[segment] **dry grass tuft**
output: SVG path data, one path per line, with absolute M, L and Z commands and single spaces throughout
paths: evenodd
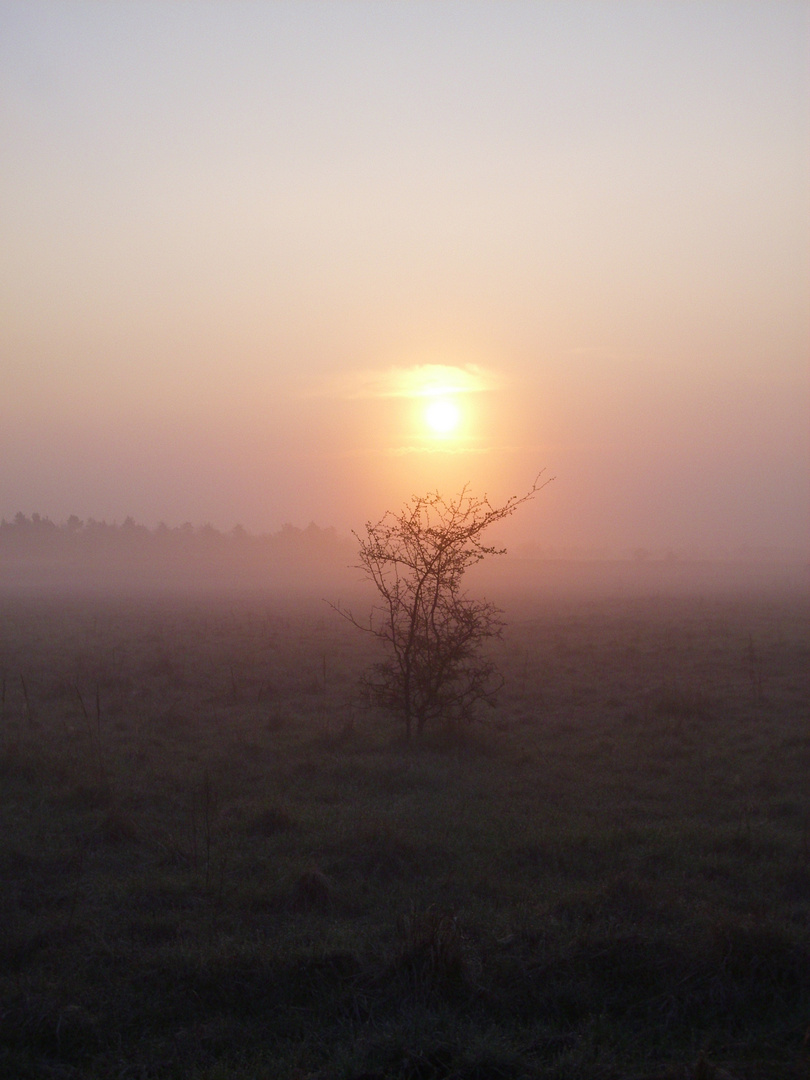
M 244 830 L 247 835 L 254 836 L 269 837 L 292 828 L 295 824 L 295 820 L 285 808 L 273 805 L 262 809 L 254 813 L 245 823 Z
M 88 781 L 82 781 L 76 784 L 67 794 L 65 798 L 66 805 L 75 810 L 96 810 L 110 806 L 113 796 L 111 788 L 104 779 L 96 782 Z
M 291 910 L 298 912 L 316 910 L 330 909 L 334 907 L 336 898 L 334 885 L 331 879 L 323 872 L 316 867 L 301 874 L 294 885 L 289 898 L 288 905 Z
M 432 905 L 421 911 L 414 910 L 400 919 L 401 946 L 392 966 L 395 973 L 403 976 L 415 998 L 422 1000 L 435 996 L 453 995 L 470 987 L 472 981 L 468 948 L 455 914 Z
M 343 847 L 343 853 L 330 868 L 337 872 L 358 874 L 366 878 L 370 877 L 382 882 L 389 882 L 398 878 L 409 879 L 417 875 L 421 868 L 420 852 L 414 845 L 385 826 L 381 826 L 363 833 L 347 842 Z
M 105 812 L 98 829 L 100 837 L 105 841 L 112 844 L 131 843 L 138 843 L 141 839 L 141 833 L 133 818 L 119 807 L 112 806 Z

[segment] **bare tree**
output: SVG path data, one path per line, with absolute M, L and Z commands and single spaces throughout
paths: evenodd
M 483 533 L 492 525 L 509 516 L 547 483 L 538 476 L 528 493 L 513 497 L 501 506 L 493 507 L 487 497 L 473 497 L 466 485 L 456 497 L 448 499 L 437 493 L 413 497 L 398 515 L 389 511 L 377 524 L 366 523 L 365 535 L 355 534 L 360 546 L 358 567 L 377 589 L 382 603 L 372 609 L 367 624 L 340 606 L 335 608 L 354 625 L 378 639 L 386 648 L 387 658 L 373 667 L 363 680 L 373 702 L 402 718 L 408 738 L 414 727 L 420 735 L 428 723 L 440 720 L 452 726 L 472 720 L 479 704 L 493 705 L 504 680 L 481 650 L 486 640 L 499 637 L 503 627 L 500 610 L 487 601 L 470 599 L 461 589 L 464 571 L 487 556 L 506 551 L 484 544 Z

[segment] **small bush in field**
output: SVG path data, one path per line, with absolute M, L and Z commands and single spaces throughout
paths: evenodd
M 494 524 L 512 515 L 520 505 L 533 498 L 541 486 L 538 477 L 527 494 L 513 497 L 500 507 L 493 507 L 487 498 L 474 497 L 466 488 L 449 500 L 437 492 L 415 497 L 397 514 L 389 512 L 377 524 L 366 523 L 366 535 L 359 538 L 359 567 L 376 588 L 383 602 L 363 624 L 342 608 L 336 608 L 357 627 L 381 641 L 389 655 L 365 677 L 364 685 L 372 701 L 402 719 L 408 738 L 414 726 L 419 735 L 430 722 L 441 721 L 453 729 L 472 720 L 479 704 L 493 705 L 504 680 L 482 650 L 483 643 L 502 634 L 501 612 L 491 603 L 470 598 L 461 590 L 464 572 L 489 555 L 504 553 L 483 543 L 483 533 Z

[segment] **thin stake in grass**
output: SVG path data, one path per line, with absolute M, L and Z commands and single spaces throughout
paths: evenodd
M 78 699 L 88 730 L 91 731 L 91 725 L 89 716 L 80 690 L 78 684 L 74 684 L 74 689 Z
M 218 879 L 215 889 L 212 882 L 211 889 L 206 882 L 206 891 L 209 895 L 210 903 L 209 936 L 209 948 L 212 944 L 217 927 L 217 923 L 222 907 L 229 857 L 227 848 L 218 859 Z
M 529 653 L 528 649 L 524 649 L 523 662 L 521 673 L 521 696 L 525 698 L 529 669 Z
M 211 866 L 213 842 L 214 822 L 216 807 L 216 793 L 209 773 L 206 769 L 198 792 L 193 793 L 191 804 L 190 823 L 190 847 L 189 854 L 191 864 L 196 874 L 201 853 L 204 864 L 204 887 L 208 892 L 211 881 Z M 199 829 L 198 826 L 198 810 L 199 812 Z M 200 842 L 202 846 L 202 854 L 200 850 Z
M 751 687 L 753 698 L 755 702 L 761 702 L 763 699 L 763 681 L 760 667 L 752 635 L 749 632 L 748 639 L 748 644 L 745 659 L 745 665 Z
M 34 719 L 26 683 L 23 673 L 20 671 L 20 678 L 25 708 L 26 717 L 29 727 L 34 727 Z
M 212 823 L 214 807 L 214 794 L 209 773 L 207 769 L 204 775 L 201 793 L 201 799 L 203 834 L 205 849 L 205 891 L 209 890 L 211 867 Z
M 89 836 L 82 839 L 76 837 L 76 853 L 75 857 L 76 875 L 67 918 L 66 929 L 69 933 L 73 927 L 86 864 L 86 858 L 90 844 Z
M 96 768 L 100 782 L 104 777 L 104 763 L 102 759 L 101 730 L 101 711 L 99 687 L 96 683 L 95 700 L 95 730 L 77 682 L 74 687 L 84 718 L 88 734 L 95 747 Z

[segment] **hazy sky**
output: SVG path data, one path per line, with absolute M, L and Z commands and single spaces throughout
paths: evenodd
M 550 546 L 608 547 L 809 546 L 810 514 L 810 4 L 803 2 L 418 2 L 35 2 L 0 3 L 0 517 L 16 513 L 198 523 L 276 530 L 283 522 L 357 527 L 416 492 L 470 485 L 498 500 L 526 488 L 542 467 L 557 479 L 515 523 L 515 537 Z M 432 432 L 423 413 L 437 398 L 446 402 L 437 422 L 453 429 Z

